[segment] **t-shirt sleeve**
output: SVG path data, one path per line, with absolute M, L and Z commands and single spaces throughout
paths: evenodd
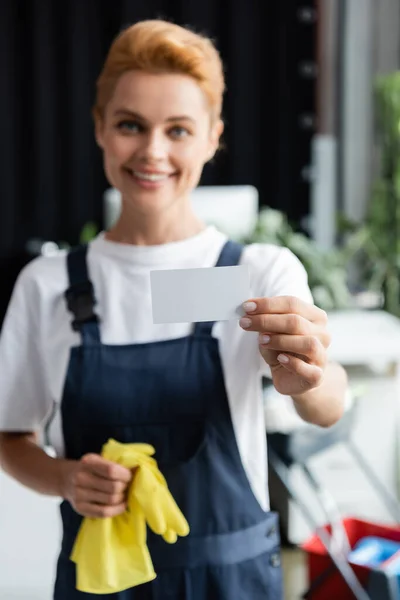
M 29 264 L 20 274 L 15 285 L 0 334 L 0 431 L 36 431 L 42 426 L 51 411 L 51 402 L 43 365 L 43 358 L 41 334 L 42 330 L 41 325 L 40 296 L 34 275 L 35 269 L 34 265 Z
M 308 282 L 308 276 L 306 270 L 300 260 L 287 248 L 281 248 L 278 254 L 274 265 L 269 274 L 266 273 L 265 286 L 265 294 L 269 296 L 294 296 L 308 303 L 314 303 L 313 297 Z

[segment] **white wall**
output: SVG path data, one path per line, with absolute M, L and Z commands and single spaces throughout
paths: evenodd
M 58 515 L 58 507 L 59 499 L 41 496 L 23 487 L 7 476 L 0 469 L 0 599 L 5 600 L 51 600 L 56 562 L 61 534 L 60 521 Z

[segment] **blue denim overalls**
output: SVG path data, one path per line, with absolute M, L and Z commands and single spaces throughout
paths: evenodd
M 213 323 L 196 323 L 190 336 L 165 341 L 127 345 L 106 345 L 101 343 L 99 324 L 94 311 L 95 294 L 87 273 L 85 245 L 68 253 L 67 261 L 70 286 L 66 293 L 68 307 L 75 317 L 72 326 L 81 333 L 82 343 L 71 351 L 61 408 L 66 458 L 79 460 L 85 453 L 100 453 L 103 444 L 111 437 L 123 443 L 144 442 L 154 445 L 159 466 L 165 476 L 172 494 L 190 524 L 190 535 L 171 546 L 149 531 L 148 544 L 157 576 L 154 581 L 123 592 L 102 596 L 116 600 L 283 600 L 277 515 L 262 510 L 252 491 L 241 461 L 230 414 L 217 340 L 211 336 Z M 82 593 L 75 590 L 75 565 L 68 559 L 82 518 L 64 501 L 61 505 L 63 540 L 57 567 L 54 600 L 98 599 L 98 595 Z M 216 266 L 229 266 L 238 264 L 243 247 L 228 241 L 222 251 Z

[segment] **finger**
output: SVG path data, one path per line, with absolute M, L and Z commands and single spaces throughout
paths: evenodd
M 88 454 L 81 458 L 81 462 L 87 466 L 90 471 L 95 474 L 106 479 L 117 481 L 123 481 L 128 482 L 132 479 L 132 474 L 131 470 L 121 465 L 105 459 L 99 455 L 93 454 Z
M 167 523 L 163 509 L 159 504 L 155 502 L 154 504 L 150 503 L 145 504 L 141 502 L 141 506 L 146 518 L 146 520 L 151 530 L 155 533 L 159 535 L 163 535 L 167 529 Z
M 116 506 L 123 504 L 126 500 L 125 494 L 120 493 L 112 494 L 94 490 L 86 488 L 81 488 L 77 487 L 76 490 L 76 501 L 83 503 L 90 503 L 103 505 Z
M 189 527 L 188 523 L 186 519 L 178 507 L 173 497 L 168 489 L 164 489 L 164 501 L 163 503 L 168 516 L 168 524 L 169 528 L 176 532 L 179 536 L 187 536 L 189 533 Z
M 136 499 L 140 505 L 146 518 L 147 523 L 154 533 L 161 535 L 167 530 L 167 525 L 164 507 L 160 502 L 149 502 L 148 491 L 151 490 L 154 496 L 156 496 L 159 488 L 158 484 L 152 473 L 139 468 L 135 476 L 135 483 L 133 487 L 133 491 Z
M 176 532 L 170 529 L 168 529 L 163 535 L 164 540 L 168 543 L 171 544 L 177 543 L 176 542 L 178 537 Z
M 280 335 L 282 334 L 268 336 L 270 335 L 260 334 L 259 339 L 262 351 L 264 349 L 273 350 L 279 352 L 295 354 L 300 355 L 306 358 L 308 362 L 323 367 L 326 362 L 326 351 L 320 340 L 315 336 Z
M 321 309 L 294 296 L 278 296 L 274 297 L 268 297 L 251 299 L 242 305 L 247 314 L 297 314 L 312 322 L 327 324 L 327 313 Z
M 141 454 L 145 454 L 147 456 L 153 456 L 155 453 L 155 449 L 152 445 L 143 443 L 134 443 L 130 444 L 125 444 L 126 449 L 131 449 L 132 451 L 133 452 Z
M 323 369 L 315 365 L 311 365 L 297 357 L 284 354 L 279 354 L 277 358 L 283 367 L 290 372 L 298 375 L 303 382 L 305 391 L 311 387 L 316 387 L 321 384 L 323 377 Z
M 299 315 L 295 314 L 261 314 L 257 315 L 247 315 L 241 318 L 239 323 L 242 328 L 248 331 L 256 331 L 262 333 L 277 333 L 293 335 L 311 335 L 315 332 L 316 328 L 310 321 Z
M 128 482 L 122 481 L 118 481 L 105 478 L 86 470 L 81 470 L 76 474 L 75 481 L 76 487 L 112 494 L 124 493 L 128 486 Z
M 110 518 L 124 513 L 126 509 L 126 503 L 122 503 L 116 506 L 105 506 L 92 503 L 84 503 L 77 505 L 77 511 L 82 515 L 87 517 L 96 518 Z

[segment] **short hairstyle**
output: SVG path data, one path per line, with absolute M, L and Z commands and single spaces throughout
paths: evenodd
M 118 80 L 123 73 L 132 70 L 139 70 L 152 73 L 178 73 L 190 76 L 196 81 L 204 93 L 210 109 L 213 122 L 221 117 L 223 96 L 225 89 L 224 71 L 221 58 L 212 40 L 189 29 L 163 20 L 145 20 L 130 26 L 124 30 L 116 37 L 111 45 L 102 70 L 97 81 L 97 89 L 94 114 L 99 117 L 103 117 L 105 108 L 111 98 Z

